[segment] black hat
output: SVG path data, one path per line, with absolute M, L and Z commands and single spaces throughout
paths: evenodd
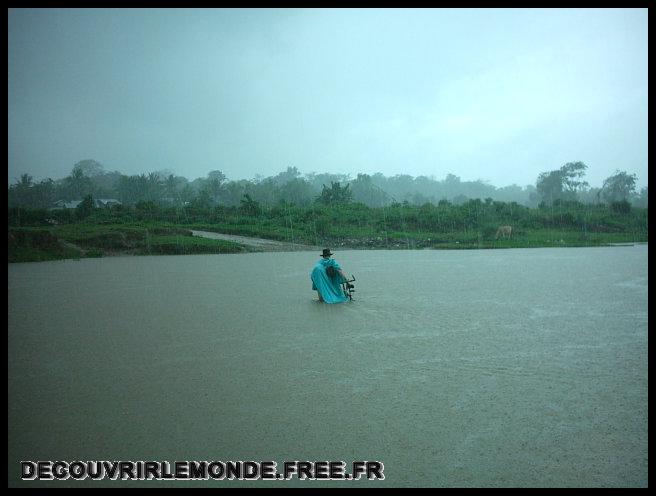
M 330 249 L 326 248 L 324 249 L 323 250 L 322 257 L 325 257 L 333 255 L 330 251 Z

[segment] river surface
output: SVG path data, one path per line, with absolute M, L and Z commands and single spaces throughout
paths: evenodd
M 20 460 L 277 460 L 343 460 L 348 470 L 355 459 L 383 461 L 385 480 L 333 481 L 63 481 L 59 486 L 327 486 L 331 487 L 390 486 L 646 486 L 648 462 L 648 334 L 648 261 L 646 245 L 616 247 L 440 251 L 335 251 L 335 256 L 347 273 L 356 275 L 355 301 L 339 305 L 320 304 L 308 276 L 319 253 L 309 252 L 102 258 L 8 265 L 8 469 L 10 486 L 47 486 L 55 483 L 20 481 Z

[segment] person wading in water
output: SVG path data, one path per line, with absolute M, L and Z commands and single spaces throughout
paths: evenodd
M 315 264 L 310 275 L 312 282 L 312 290 L 318 291 L 319 301 L 327 303 L 341 303 L 350 300 L 344 293 L 341 287 L 341 283 L 348 280 L 336 260 L 329 258 L 333 255 L 327 247 L 322 253 L 320 260 Z

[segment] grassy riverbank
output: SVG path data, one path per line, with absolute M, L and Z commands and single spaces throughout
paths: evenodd
M 249 249 L 236 243 L 192 236 L 191 229 L 271 239 L 288 243 L 346 249 L 478 249 L 579 246 L 602 246 L 615 243 L 648 242 L 647 209 L 619 209 L 604 205 L 560 204 L 546 208 L 532 209 L 512 203 L 471 201 L 462 205 L 448 204 L 415 206 L 398 204 L 383 208 L 370 208 L 361 204 L 334 205 L 329 207 L 281 205 L 267 209 L 223 207 L 206 208 L 166 208 L 153 205 L 94 210 L 83 217 L 77 211 L 22 209 L 9 209 L 8 262 L 18 262 L 118 255 L 188 254 L 201 253 L 238 253 Z M 507 239 L 496 239 L 496 232 L 499 225 L 512 225 L 512 236 Z
M 32 227 L 10 228 L 8 238 L 8 262 L 17 262 L 41 261 L 74 258 L 83 258 L 122 255 L 132 255 L 234 253 L 245 251 L 242 246 L 228 241 L 207 239 L 192 236 L 190 229 L 159 227 L 154 228 L 134 225 L 101 225 L 75 224 L 55 227 Z
M 9 229 L 8 262 L 23 262 L 122 255 L 192 254 L 213 253 L 236 253 L 248 251 L 247 247 L 228 241 L 209 239 L 193 236 L 190 229 L 180 226 L 97 225 L 76 224 L 56 227 L 18 227 Z M 529 232 L 519 232 L 509 239 L 486 239 L 474 232 L 466 233 L 445 233 L 432 238 L 423 233 L 390 232 L 386 235 L 337 238 L 328 240 L 323 244 L 339 249 L 481 249 L 531 247 L 600 246 L 616 243 L 646 242 L 648 238 L 628 233 L 582 233 L 577 231 L 555 230 L 541 230 Z M 264 232 L 258 232 L 252 229 L 225 228 L 215 225 L 199 224 L 190 227 L 200 230 L 281 239 Z

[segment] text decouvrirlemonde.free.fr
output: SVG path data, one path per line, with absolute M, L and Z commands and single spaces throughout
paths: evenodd
M 21 461 L 21 479 L 26 480 L 63 480 L 70 479 L 79 480 L 90 479 L 99 480 L 107 478 L 113 480 L 206 480 L 210 479 L 247 480 L 267 479 L 276 480 L 288 480 L 296 477 L 302 480 L 358 480 L 364 477 L 371 480 L 384 480 L 384 463 L 377 461 L 353 461 L 351 465 L 352 470 L 347 473 L 345 461 L 284 461 L 282 472 L 277 472 L 278 464 L 274 461 L 178 461 L 172 462 L 162 461 Z

